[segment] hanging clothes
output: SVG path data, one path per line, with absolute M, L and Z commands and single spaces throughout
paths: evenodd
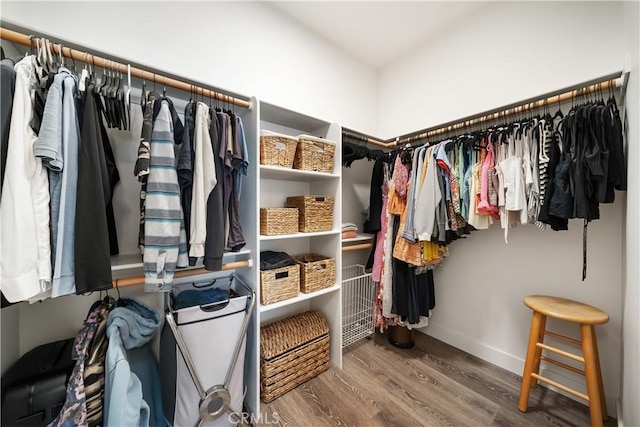
M 188 263 L 186 236 L 184 229 L 183 214 L 181 207 L 174 149 L 174 127 L 169 102 L 163 98 L 159 103 L 159 110 L 154 122 L 150 146 L 150 162 L 147 182 L 145 220 L 145 247 L 144 254 L 145 290 L 164 290 L 171 284 L 176 267 L 186 267 Z
M 107 297 L 102 300 L 102 309 L 96 330 L 89 346 L 85 361 L 85 365 L 83 373 L 83 379 L 87 413 L 86 417 L 89 427 L 97 427 L 103 425 L 104 390 L 105 380 L 105 359 L 108 346 L 108 340 L 106 335 L 107 323 L 109 314 L 117 304 L 113 298 Z
M 161 404 L 158 387 L 153 395 L 145 395 L 143 389 L 145 379 L 151 385 L 160 383 L 157 365 L 150 351 L 143 353 L 133 351 L 147 346 L 148 342 L 153 338 L 162 322 L 160 314 L 151 307 L 133 298 L 123 298 L 120 305 L 112 310 L 108 318 L 107 335 L 109 343 L 105 361 L 106 376 L 104 406 L 104 426 L 144 426 L 165 424 L 157 416 Z M 141 372 L 140 369 L 146 365 L 152 368 Z M 151 376 L 139 377 L 147 371 Z M 154 408 L 152 412 L 150 405 Z
M 224 163 L 223 159 L 220 155 L 220 143 L 222 136 L 222 130 L 215 109 L 207 109 L 207 115 L 210 125 L 209 132 L 212 148 L 212 154 L 215 170 L 215 181 L 221 185 L 216 184 L 213 188 L 207 199 L 206 221 L 206 234 L 204 260 L 205 268 L 210 271 L 219 271 L 222 267 L 222 263 L 225 247 L 225 236 L 223 232 L 225 225 L 225 219 L 223 211 L 223 190 L 222 185 L 224 178 Z
M 51 427 L 60 426 L 69 427 L 73 426 L 88 427 L 89 425 L 87 418 L 87 403 L 85 390 L 84 377 L 85 363 L 89 354 L 90 345 L 102 320 L 107 318 L 111 305 L 102 301 L 97 301 L 91 308 L 87 317 L 84 322 L 83 326 L 76 336 L 74 343 L 74 348 L 72 356 L 76 363 L 67 384 L 66 398 L 63 406 L 58 416 L 48 425 Z
M 5 176 L 0 204 L 0 247 L 3 255 L 0 261 L 0 285 L 5 296 L 11 302 L 44 298 L 50 295 L 52 278 L 51 251 L 49 232 L 49 189 L 47 173 L 40 158 L 35 157 L 33 153 L 36 136 L 30 124 L 34 111 L 31 94 L 39 83 L 36 73 L 36 61 L 34 55 L 29 55 L 15 65 L 16 76 L 6 161 Z
M 14 69 L 15 63 L 11 58 L 3 58 L 0 62 L 0 199 L 2 195 L 2 189 L 4 182 L 6 164 L 9 139 L 11 118 L 13 107 L 13 102 L 15 87 L 16 73 Z
M 184 115 L 185 123 L 182 143 L 177 165 L 178 180 L 181 192 L 181 202 L 185 226 L 186 237 L 188 244 L 188 249 L 190 252 L 191 220 L 191 209 L 193 186 L 195 156 L 194 145 L 195 119 L 196 103 L 190 100 L 185 108 Z M 194 257 L 189 257 L 189 266 L 195 265 L 197 259 Z
M 228 193 L 225 189 L 225 197 L 229 196 L 228 205 L 228 218 L 229 223 L 228 230 L 228 239 L 226 247 L 232 252 L 236 252 L 242 249 L 246 244 L 243 234 L 240 221 L 239 200 L 238 192 L 239 186 L 238 180 L 240 171 L 243 163 L 242 146 L 242 140 L 245 136 L 241 134 L 241 129 L 239 125 L 238 118 L 235 114 L 231 113 L 230 117 L 231 139 L 231 144 L 232 150 L 227 149 L 227 153 L 230 157 L 231 169 L 227 168 L 228 161 L 225 162 L 225 176 L 224 185 L 231 185 Z M 230 178 L 225 177 L 229 174 Z
M 49 170 L 49 183 L 52 238 L 53 279 L 52 284 L 52 297 L 76 293 L 74 252 L 76 203 L 78 172 L 78 157 L 80 141 L 79 128 L 75 100 L 77 95 L 77 78 L 67 69 L 61 67 L 48 92 L 39 134 L 34 149 L 34 154 L 42 159 L 43 163 Z
M 149 173 L 150 153 L 150 143 L 153 126 L 153 114 L 155 102 L 162 97 L 156 92 L 151 92 L 145 99 L 144 88 L 141 104 L 143 115 L 143 123 L 141 131 L 141 138 L 138 150 L 138 157 L 134 169 L 134 173 L 141 185 L 139 205 L 140 211 L 140 222 L 138 240 L 138 245 L 142 254 L 144 254 L 145 216 L 146 193 L 147 181 Z
M 87 292 L 112 288 L 112 282 L 110 258 L 110 243 L 107 213 L 107 205 L 111 197 L 111 191 L 109 175 L 102 138 L 99 110 L 95 84 L 91 82 L 87 85 L 84 107 L 84 117 L 82 123 L 81 139 L 78 166 L 78 176 L 75 223 L 75 273 L 76 293 L 81 294 Z

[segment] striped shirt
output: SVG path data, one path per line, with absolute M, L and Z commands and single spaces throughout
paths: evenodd
M 144 266 L 145 272 L 145 290 L 169 290 L 165 285 L 171 284 L 176 267 L 184 267 L 188 266 L 187 248 L 180 194 L 180 190 L 177 177 L 173 130 L 173 123 L 167 101 L 163 100 L 157 117 L 154 123 L 150 144 L 150 159 L 146 190 Z

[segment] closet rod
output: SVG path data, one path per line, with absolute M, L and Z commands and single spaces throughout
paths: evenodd
M 367 135 L 349 129 L 343 128 L 342 131 L 342 135 L 350 138 L 370 144 L 379 146 L 385 148 L 389 148 L 389 144 L 383 140 Z
M 197 94 L 248 109 L 250 105 L 249 101 L 233 97 L 194 85 L 169 77 L 168 77 L 139 68 L 131 67 L 130 69 L 131 75 L 145 80 L 152 81 L 188 92 L 195 90 Z M 91 65 L 118 71 L 125 74 L 129 71 L 127 65 L 72 48 L 66 47 L 61 44 L 55 43 L 51 43 L 54 52 L 59 54 L 61 49 L 65 57 L 84 62 Z M 0 27 L 0 38 L 4 39 L 11 42 L 21 44 L 27 46 L 31 46 L 32 37 L 34 38 L 34 44 L 37 37 L 28 35 L 15 31 Z
M 542 107 L 567 101 L 578 95 L 589 94 L 599 91 L 620 87 L 624 88 L 628 80 L 629 71 L 614 73 L 541 95 L 497 108 L 479 113 L 470 116 L 394 138 L 390 138 L 385 141 L 347 129 L 343 129 L 343 135 L 367 143 L 387 148 L 393 148 L 397 145 L 410 143 L 456 130 L 460 130 L 475 125 Z
M 142 285 L 145 283 L 145 276 L 137 276 L 113 280 L 112 283 L 113 287 L 124 287 Z M 175 271 L 174 278 L 179 278 L 212 273 L 215 271 L 210 271 L 203 268 L 194 269 Z M 234 262 L 223 264 L 221 270 L 225 271 L 234 269 L 251 267 L 251 260 Z
M 362 244 L 346 246 L 342 247 L 342 252 L 347 252 L 359 250 L 370 249 L 373 247 L 373 243 L 366 243 Z
M 553 104 L 558 104 L 570 100 L 574 97 L 619 87 L 624 87 L 629 73 L 618 72 L 553 92 L 480 113 L 420 131 L 410 134 L 399 137 L 389 142 L 390 146 L 410 143 L 427 138 L 491 121 Z

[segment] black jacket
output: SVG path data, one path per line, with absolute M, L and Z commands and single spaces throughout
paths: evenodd
M 225 221 L 223 207 L 223 192 L 224 170 L 223 160 L 220 156 L 220 127 L 215 110 L 210 109 L 211 119 L 210 134 L 216 171 L 216 177 L 217 183 L 209 195 L 207 200 L 206 223 L 206 230 L 204 265 L 206 270 L 215 271 L 221 270 L 225 243 Z
M 99 112 L 94 91 L 95 85 L 91 83 L 87 86 L 78 165 L 78 176 L 75 227 L 75 270 L 76 292 L 80 294 L 91 291 L 107 289 L 112 288 L 112 282 L 108 225 L 106 207 L 111 197 L 110 182 L 103 144 Z

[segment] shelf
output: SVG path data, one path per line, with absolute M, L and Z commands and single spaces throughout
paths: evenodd
M 120 271 L 134 269 L 139 269 L 143 268 L 142 255 L 135 253 L 137 254 L 128 254 L 113 256 L 111 258 L 111 270 L 115 272 Z M 226 252 L 223 256 L 223 262 L 224 264 L 235 261 L 240 257 L 244 260 L 248 259 L 251 253 L 249 249 L 247 249 L 236 252 Z M 193 266 L 176 270 L 179 271 L 183 271 L 193 269 L 198 269 L 203 267 L 202 261 Z
M 260 165 L 260 175 L 261 179 L 265 179 L 289 181 L 301 182 L 308 181 L 314 181 L 328 179 L 337 179 L 341 176 L 338 174 L 334 174 L 296 169 L 292 169 L 275 166 Z
M 301 238 L 308 237 L 320 236 L 335 235 L 342 233 L 340 230 L 329 230 L 331 231 L 311 232 L 299 232 L 294 234 L 278 235 L 260 235 L 260 241 L 267 241 L 280 240 Z
M 301 293 L 296 297 L 281 301 L 276 303 L 265 305 L 260 305 L 259 311 L 263 313 L 279 309 L 296 303 L 314 298 L 318 296 L 338 291 L 341 287 L 337 284 L 331 287 L 323 289 L 316 292 L 310 293 Z
M 363 234 L 357 234 L 357 237 L 353 238 L 346 239 L 342 239 L 342 243 L 343 245 L 348 244 L 372 241 L 373 239 L 373 235 Z
M 262 101 L 260 109 L 261 121 L 284 125 L 288 127 L 297 129 L 303 133 L 311 133 L 320 128 L 321 128 L 330 124 L 325 121 L 282 107 Z

